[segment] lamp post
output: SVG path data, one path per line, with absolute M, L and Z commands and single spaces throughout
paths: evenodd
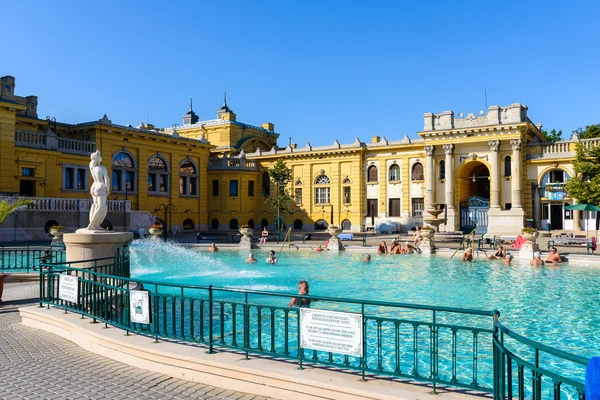
M 157 205 L 153 212 L 158 213 L 156 212 L 163 211 L 164 213 L 164 223 L 165 225 L 163 231 L 163 239 L 166 243 L 167 240 L 168 230 L 170 223 L 170 217 L 172 213 L 173 210 L 177 211 L 177 207 L 171 203 L 167 204 L 162 204 L 162 203 L 158 205 Z
M 277 182 L 277 220 L 276 227 L 277 231 L 278 243 L 282 240 L 281 235 L 282 229 L 281 231 L 280 211 L 281 200 L 280 195 L 280 187 L 283 183 L 283 178 L 280 177 Z

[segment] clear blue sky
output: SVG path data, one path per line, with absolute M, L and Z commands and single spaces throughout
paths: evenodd
M 357 136 L 366 141 L 375 134 L 398 140 L 406 133 L 413 138 L 423 125 L 422 113 L 449 110 L 467 113 L 485 109 L 483 89 L 487 88 L 488 105 L 506 105 L 517 101 L 529 106 L 529 117 L 549 129 L 556 128 L 568 132 L 582 126 L 599 123 L 600 61 L 598 20 L 600 16 L 599 1 L 462 1 L 416 2 L 284 1 L 225 1 L 218 2 L 88 1 L 11 1 L 2 4 L 3 43 L 0 58 L 0 75 L 15 75 L 18 95 L 39 95 L 39 117 L 54 116 L 60 121 L 81 122 L 99 119 L 105 112 L 115 123 L 136 125 L 145 120 L 148 109 L 149 121 L 164 128 L 179 123 L 193 96 L 195 112 L 203 119 L 212 119 L 222 103 L 223 90 L 228 92 L 228 102 L 240 121 L 256 125 L 268 121 L 274 123 L 283 146 L 289 136 L 302 147 L 308 140 L 314 145 L 353 141 Z

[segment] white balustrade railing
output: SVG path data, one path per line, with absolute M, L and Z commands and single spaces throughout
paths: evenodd
M 28 147 L 46 149 L 46 134 L 44 133 L 29 131 L 15 131 L 15 145 L 22 147 Z
M 76 139 L 58 138 L 58 145 L 57 150 L 66 153 L 75 154 L 88 155 L 95 152 L 96 146 L 95 142 L 78 140 Z
M 92 204 L 92 200 L 84 199 L 52 198 L 31 197 L 13 196 L 0 196 L 0 202 L 6 200 L 8 204 L 13 204 L 16 200 L 27 199 L 32 200 L 34 203 L 26 209 L 28 210 L 41 211 L 74 212 L 86 212 L 90 210 Z M 131 212 L 131 202 L 128 200 L 107 200 L 108 212 Z
M 600 145 L 600 138 L 594 138 L 592 139 L 574 140 L 549 143 L 529 143 L 528 146 L 530 150 L 529 159 L 550 158 L 554 157 L 558 158 L 561 157 L 574 157 L 575 155 L 576 146 L 578 143 L 587 148 L 594 147 Z
M 96 150 L 96 146 L 95 142 L 59 137 L 52 133 L 17 130 L 15 133 L 15 146 L 20 147 L 36 148 L 64 152 L 62 153 L 81 155 L 88 155 Z

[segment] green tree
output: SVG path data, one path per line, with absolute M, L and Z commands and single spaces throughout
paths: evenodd
M 19 208 L 24 206 L 28 206 L 33 204 L 33 200 L 25 200 L 21 199 L 16 201 L 12 204 L 8 204 L 6 200 L 2 201 L 0 204 L 0 225 L 8 216 Z
M 575 131 L 581 140 L 582 139 L 587 139 L 596 138 L 600 137 L 600 124 L 596 124 L 594 125 L 586 126 L 585 129 L 581 128 L 580 128 Z
M 569 180 L 566 185 L 566 189 L 570 196 L 576 199 L 581 203 L 588 203 L 596 205 L 600 205 L 600 146 L 585 147 L 582 143 L 578 143 L 576 149 L 576 157 L 573 163 L 576 174 L 576 176 Z
M 541 132 L 543 137 L 545 138 L 547 142 L 554 142 L 561 141 L 562 139 L 562 130 L 557 131 L 554 129 L 548 132 L 547 130 L 543 129 Z
M 276 196 L 266 196 L 265 202 L 273 208 L 289 214 L 291 212 L 288 207 L 288 203 L 292 198 L 289 187 L 289 184 L 293 178 L 292 171 L 285 163 L 282 159 L 278 159 L 274 164 L 273 167 L 268 170 L 268 173 L 271 179 L 277 185 Z

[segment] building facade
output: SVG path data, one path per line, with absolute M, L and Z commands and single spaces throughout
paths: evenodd
M 417 139 L 403 138 L 396 141 L 374 135 L 370 141 L 355 140 L 345 144 L 337 140 L 330 146 L 299 146 L 293 143 L 279 147 L 274 125 L 268 122 L 256 126 L 240 122 L 225 101 L 213 120 L 199 121 L 191 104 L 180 125 L 162 129 L 143 123 L 136 127 L 115 124 L 105 115 L 98 120 L 76 124 L 67 124 L 37 117 L 37 96 L 20 97 L 15 94 L 15 78 L 7 76 L 0 78 L 0 196 L 10 201 L 17 196 L 35 198 L 35 206 L 12 217 L 0 229 L 0 241 L 46 238 L 49 225 L 59 223 L 72 230 L 85 225 L 89 206 L 89 154 L 100 149 L 112 183 L 106 226 L 116 230 L 131 230 L 146 224 L 148 213 L 164 222 L 173 232 L 234 229 L 243 224 L 273 227 L 278 212 L 265 205 L 264 196 L 277 193 L 277 184 L 269 179 L 268 168 L 281 158 L 294 173 L 289 189 L 294 196 L 287 208 L 292 212 L 284 215 L 284 223 L 296 230 L 321 229 L 333 223 L 355 232 L 369 230 L 381 223 L 393 226 L 393 230 L 406 231 L 422 224 L 427 209 L 435 205 L 443 209 L 447 222 L 440 230 L 515 234 L 529 221 L 540 229 L 579 230 L 585 226 L 581 219 L 593 216 L 564 210 L 563 206 L 574 202 L 564 190 L 564 183 L 574 176 L 572 162 L 578 141 L 589 147 L 598 144 L 596 139 L 580 141 L 575 137 L 563 142 L 545 143 L 539 126 L 531 123 L 526 106 L 516 103 L 505 107 L 493 106 L 478 115 L 456 115 L 451 111 L 424 114 L 424 126 Z

